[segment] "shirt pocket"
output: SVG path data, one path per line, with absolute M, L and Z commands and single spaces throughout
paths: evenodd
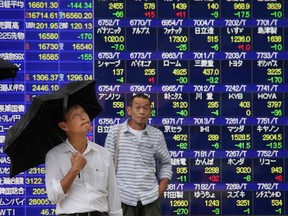
M 143 143 L 143 145 L 141 147 L 141 154 L 143 162 L 146 164 L 154 166 L 155 164 L 155 158 L 154 156 L 156 152 L 156 145 L 152 144 Z
M 107 182 L 108 178 L 107 174 L 107 170 L 101 170 L 97 168 L 96 167 L 92 174 L 90 169 L 90 173 L 87 175 L 90 176 L 89 181 L 90 190 L 97 192 L 105 193 L 107 189 Z

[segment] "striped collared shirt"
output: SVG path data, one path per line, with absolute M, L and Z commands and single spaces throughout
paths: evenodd
M 141 201 L 143 205 L 151 203 L 159 197 L 158 186 L 158 182 L 155 171 L 157 162 L 157 173 L 159 179 L 165 178 L 172 179 L 172 166 L 164 135 L 161 130 L 147 124 L 139 142 L 137 138 L 134 134 L 129 131 L 127 120 L 124 123 L 112 126 L 106 138 L 105 146 L 109 151 L 113 159 L 115 158 L 115 145 L 117 138 L 118 130 L 120 128 L 118 148 L 118 156 L 117 171 L 116 175 L 118 182 L 122 202 L 132 206 L 137 206 L 137 201 Z

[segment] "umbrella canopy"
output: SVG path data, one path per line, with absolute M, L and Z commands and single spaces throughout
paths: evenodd
M 96 97 L 95 86 L 95 80 L 83 81 L 72 82 L 64 86 L 57 91 L 50 94 L 34 97 L 29 108 L 19 121 L 16 122 L 7 132 L 4 145 L 4 152 L 11 158 L 10 169 L 10 178 L 30 168 L 44 163 L 46 153 L 53 147 L 61 143 L 66 139 L 66 135 L 58 126 L 58 122 L 63 118 L 63 114 L 68 105 L 76 103 L 80 104 L 85 109 L 91 120 L 97 116 L 102 110 L 102 109 Z
M 8 61 L 5 60 L 0 58 L 0 80 L 1 80 L 12 77 L 12 78 L 16 77 L 16 74 L 19 69 L 18 67 Z

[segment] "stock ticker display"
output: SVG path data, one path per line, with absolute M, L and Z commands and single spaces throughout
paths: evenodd
M 22 0 L 16 1 L 0 0 L 0 57 L 13 63 L 20 68 L 15 79 L 0 80 L 0 215 L 32 216 L 45 215 L 55 215 L 55 206 L 48 201 L 45 190 L 45 166 L 41 165 L 9 179 L 9 158 L 3 151 L 6 132 L 25 112 L 31 103 L 33 97 L 55 91 L 68 82 L 83 80 L 97 79 L 97 91 L 100 103 L 105 109 L 94 121 L 89 138 L 102 145 L 110 126 L 124 121 L 126 117 L 125 107 L 128 99 L 133 93 L 142 92 L 148 94 L 153 102 L 153 110 L 149 123 L 162 130 L 166 138 L 173 166 L 173 178 L 162 200 L 162 212 L 163 216 L 182 215 L 288 215 L 287 133 L 288 64 L 288 2 L 283 0 L 102 0 Z

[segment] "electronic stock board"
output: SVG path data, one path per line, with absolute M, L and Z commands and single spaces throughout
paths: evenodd
M 43 164 L 9 179 L 9 159 L 3 151 L 6 131 L 25 113 L 34 96 L 56 91 L 63 85 L 71 81 L 97 79 L 96 91 L 101 105 L 106 109 L 95 118 L 89 138 L 102 145 L 110 126 L 122 122 L 126 119 L 125 106 L 129 97 L 134 93 L 147 93 L 153 102 L 153 110 L 149 123 L 162 130 L 166 138 L 173 166 L 173 177 L 162 199 L 162 212 L 164 216 L 177 215 L 288 215 L 287 170 L 287 136 L 288 52 L 288 2 L 283 0 L 101 0 L 34 0 L 0 0 L 0 57 L 12 62 L 20 68 L 13 82 L 9 79 L 1 80 L 0 91 L 0 215 L 32 216 L 37 215 L 55 215 L 55 206 L 48 201 L 45 190 L 45 169 Z

